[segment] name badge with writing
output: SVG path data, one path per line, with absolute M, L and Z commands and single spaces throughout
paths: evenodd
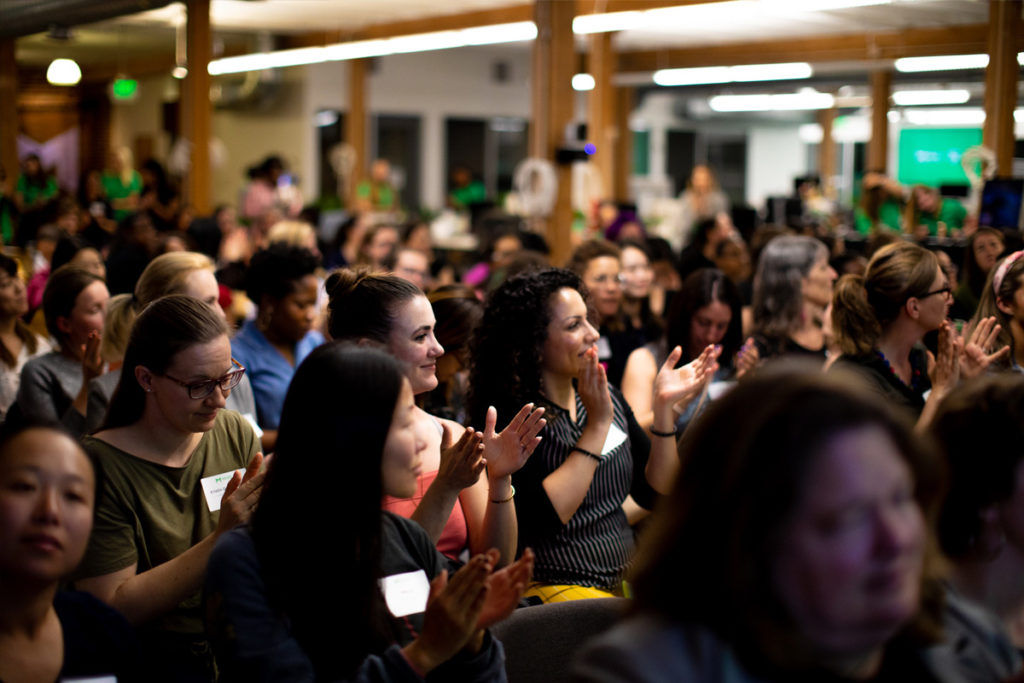
M 220 474 L 212 475 L 202 479 L 201 483 L 209 511 L 214 512 L 219 511 L 224 493 L 227 485 L 236 470 L 231 470 Z M 244 475 L 244 470 L 237 470 Z
M 429 594 L 430 583 L 423 569 L 415 571 L 392 575 L 379 579 L 379 584 L 389 611 L 396 617 L 402 617 L 413 614 L 417 614 L 425 611 Z
M 627 437 L 626 433 L 615 425 L 613 423 L 609 428 L 605 443 L 602 448 L 601 454 L 606 455 L 623 443 Z

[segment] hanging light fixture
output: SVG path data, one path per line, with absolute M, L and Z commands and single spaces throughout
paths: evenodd
M 74 60 L 67 58 L 57 58 L 52 61 L 47 69 L 46 76 L 49 83 L 56 86 L 72 86 L 77 85 L 80 81 L 82 76 L 80 67 Z

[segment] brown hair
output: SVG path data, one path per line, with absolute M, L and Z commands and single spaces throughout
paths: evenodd
M 982 319 L 993 316 L 1001 327 L 997 338 L 996 347 L 1010 346 L 1011 352 L 1008 356 L 996 361 L 997 366 L 1009 368 L 1013 363 L 1015 350 L 1011 326 L 1013 317 L 1001 310 L 997 304 L 1013 305 L 1016 291 L 1024 284 L 1024 258 L 1018 258 L 1009 265 L 1000 283 L 999 290 L 995 291 L 994 276 L 1008 256 L 998 261 L 988 274 L 976 312 L 970 322 L 970 328 L 976 327 Z
M 418 296 L 425 296 L 423 292 L 412 283 L 393 275 L 372 272 L 367 266 L 354 269 L 340 269 L 332 273 L 325 282 L 325 288 L 329 296 L 327 329 L 333 339 L 356 341 L 363 338 L 383 344 L 387 343 L 389 333 L 395 321 L 395 312 L 400 305 Z
M 38 348 L 38 338 L 20 318 L 16 318 L 14 329 L 15 333 L 25 346 L 30 355 L 34 355 Z M 6 273 L 11 279 L 20 279 L 17 262 L 4 254 L 0 254 L 0 270 Z M 14 368 L 17 364 L 17 358 L 0 339 L 0 361 L 10 368 Z
M 845 354 L 857 355 L 873 350 L 885 327 L 897 319 L 907 300 L 925 294 L 932 285 L 939 267 L 937 258 L 934 253 L 913 243 L 900 241 L 879 249 L 869 263 L 864 276 L 844 275 L 838 282 L 833 295 L 832 322 L 837 342 Z
M 836 435 L 867 426 L 883 429 L 913 474 L 916 498 L 927 523 L 934 518 L 943 483 L 943 471 L 903 417 L 892 412 L 866 389 L 862 380 L 839 371 L 824 375 L 818 369 L 787 364 L 760 371 L 714 403 L 686 433 L 678 446 L 683 466 L 671 492 L 662 502 L 640 547 L 634 579 L 635 608 L 673 620 L 705 626 L 733 647 L 748 667 L 789 670 L 812 669 L 817 666 L 805 637 L 796 632 L 774 586 L 772 568 L 785 528 L 805 489 L 807 473 Z M 903 634 L 934 639 L 940 633 L 941 601 L 933 539 L 922 529 L 927 542 L 919 613 L 903 628 Z M 694 561 L 694 549 L 699 549 L 700 561 Z
M 83 268 L 69 264 L 60 267 L 50 275 L 47 280 L 43 295 L 42 306 L 47 330 L 58 342 L 62 346 L 67 342 L 67 335 L 58 328 L 58 318 L 69 318 L 73 309 L 78 297 L 84 289 L 95 282 L 105 282 L 101 277 Z

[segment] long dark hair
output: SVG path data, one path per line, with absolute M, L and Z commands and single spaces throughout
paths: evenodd
M 315 666 L 318 680 L 349 678 L 369 652 L 380 651 L 389 641 L 385 624 L 378 623 L 384 611 L 376 584 L 380 552 L 381 457 L 403 382 L 398 362 L 382 351 L 333 341 L 314 350 L 297 369 L 285 397 L 274 458 L 267 476 L 260 503 L 252 519 L 252 533 L 271 605 L 289 619 L 293 633 Z M 337 630 L 325 626 L 343 615 L 346 621 L 360 626 L 342 638 Z M 339 483 L 352 482 L 340 492 Z
M 38 348 L 38 341 L 36 336 L 21 319 L 16 318 L 14 332 L 21 340 L 30 355 L 34 355 Z M 0 254 L 0 270 L 7 274 L 11 279 L 19 279 L 17 262 L 4 254 Z M 0 339 L 0 362 L 13 369 L 17 364 L 17 359 L 7 346 Z
M 542 350 L 550 321 L 550 302 L 552 295 L 565 288 L 576 290 L 586 301 L 587 291 L 580 277 L 570 270 L 551 268 L 523 274 L 508 279 L 492 293 L 485 307 L 483 317 L 471 344 L 470 378 L 467 405 L 471 424 L 482 429 L 488 405 L 496 406 L 499 415 L 512 416 L 526 402 L 545 402 L 541 392 Z
M 135 368 L 142 366 L 157 374 L 162 374 L 172 365 L 175 355 L 193 345 L 208 343 L 228 334 L 226 323 L 211 307 L 198 299 L 184 295 L 172 295 L 157 300 L 144 309 L 133 325 L 126 350 L 120 379 L 110 402 L 102 430 L 132 425 L 141 419 L 146 404 L 145 393 L 135 377 Z
M 690 354 L 691 323 L 694 315 L 697 311 L 713 302 L 720 302 L 728 306 L 732 315 L 724 337 L 721 342 L 722 350 L 719 361 L 723 367 L 729 366 L 742 343 L 742 302 L 735 284 L 719 269 L 703 268 L 690 274 L 684 282 L 678 294 L 674 297 L 668 320 L 666 335 L 667 347 L 670 352 L 675 346 L 682 346 L 683 354 L 680 362 L 684 364 L 694 359 Z
M 680 441 L 680 457 L 684 465 L 672 491 L 658 510 L 639 553 L 634 580 L 635 608 L 675 621 L 703 626 L 734 647 L 749 668 L 813 669 L 815 662 L 805 639 L 796 633 L 774 587 L 772 567 L 789 517 L 798 504 L 806 484 L 806 476 L 831 439 L 842 432 L 867 426 L 879 428 L 889 437 L 913 475 L 916 499 L 927 522 L 934 519 L 943 481 L 941 466 L 913 433 L 911 427 L 869 392 L 860 379 L 837 372 L 825 376 L 817 368 L 796 372 L 790 365 L 761 371 L 712 404 Z M 915 638 L 933 639 L 940 633 L 941 591 L 935 578 L 935 551 L 931 538 L 925 556 L 920 611 L 902 632 Z M 766 679 L 788 679 L 776 671 Z M 700 548 L 700 561 L 694 561 L 694 548 Z

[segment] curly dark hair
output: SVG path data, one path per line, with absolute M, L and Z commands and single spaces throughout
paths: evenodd
M 569 270 L 551 268 L 521 274 L 506 281 L 492 293 L 486 304 L 481 322 L 471 343 L 470 375 L 467 402 L 469 415 L 472 426 L 482 428 L 488 406 L 494 405 L 502 417 L 510 418 L 526 402 L 545 403 L 541 393 L 542 348 L 546 339 L 550 316 L 549 303 L 552 295 L 562 289 L 573 289 L 587 299 L 587 290 L 580 277 Z
M 279 300 L 295 291 L 296 283 L 308 275 L 314 274 L 319 264 L 317 258 L 307 249 L 280 243 L 275 243 L 253 255 L 246 276 L 245 284 L 246 294 L 253 303 L 259 306 L 264 295 Z

